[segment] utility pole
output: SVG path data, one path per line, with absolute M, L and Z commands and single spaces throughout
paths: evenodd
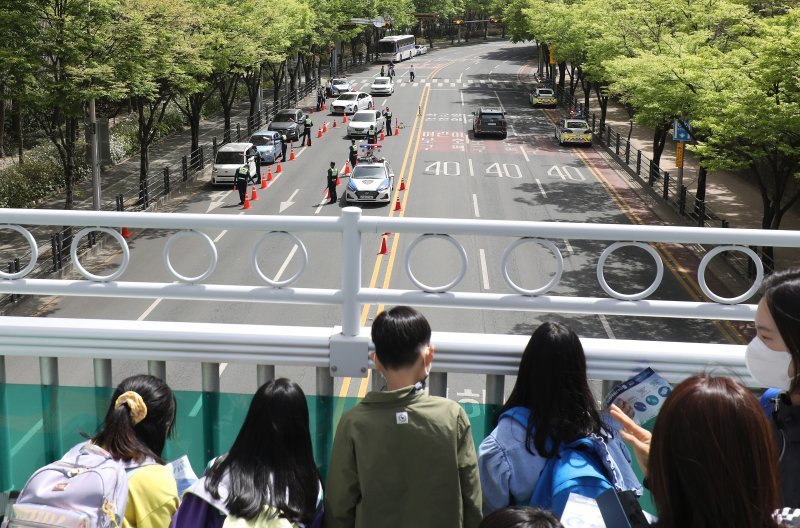
M 95 100 L 93 97 L 89 103 L 89 132 L 91 139 L 91 143 L 90 147 L 91 151 L 92 182 L 93 196 L 93 209 L 97 211 L 101 210 L 102 201 L 99 153 L 99 144 L 97 128 Z

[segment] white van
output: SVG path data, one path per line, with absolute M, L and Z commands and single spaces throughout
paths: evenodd
M 254 180 L 259 179 L 255 183 L 260 184 L 260 177 L 255 179 L 256 174 L 255 157 L 248 155 L 249 151 L 253 148 L 253 144 L 248 142 L 240 143 L 228 143 L 219 148 L 215 159 L 212 171 L 212 184 L 233 184 L 235 179 L 235 173 L 243 164 L 248 163 L 250 171 L 250 175 Z

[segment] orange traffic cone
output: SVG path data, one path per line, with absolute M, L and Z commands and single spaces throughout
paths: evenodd
M 326 133 L 328 131 L 327 126 L 327 122 L 324 122 L 323 124 L 322 133 Z
M 338 173 L 337 172 L 337 177 L 336 184 L 337 186 L 341 184 L 340 179 L 340 177 Z
M 386 241 L 386 236 L 383 236 L 381 246 L 378 254 L 383 255 L 385 255 L 389 254 Z
M 264 177 L 263 176 L 261 180 L 261 184 L 260 188 L 262 189 L 266 189 L 267 187 L 267 179 Z
M 307 146 L 311 147 L 311 140 L 310 135 L 307 139 Z
M 344 173 L 345 175 L 349 175 L 351 173 L 351 169 L 349 163 L 349 159 L 346 163 Z
M 245 198 L 243 207 L 242 208 L 243 210 L 247 210 L 252 208 L 251 207 L 250 201 L 245 193 Z
M 314 107 L 310 107 L 309 110 L 309 114 L 313 114 L 314 109 L 312 108 Z
M 333 123 L 333 128 L 338 128 L 337 122 L 334 118 Z
M 123 238 L 128 239 L 132 237 L 132 235 L 128 229 L 127 227 L 122 227 L 121 234 Z
M 279 164 L 278 162 L 276 170 L 276 174 L 279 174 L 283 172 L 280 162 Z M 292 157 L 290 157 L 290 160 L 294 158 Z M 293 151 L 292 152 L 293 154 Z
M 266 179 L 266 181 L 273 181 L 273 177 L 271 169 L 271 167 L 268 171 Z
M 392 236 L 393 233 L 391 232 L 385 232 L 384 231 L 383 236 Z
M 404 180 L 404 178 L 401 178 L 401 183 L 399 189 L 400 191 L 406 190 L 406 186 Z
M 394 135 L 399 135 L 399 125 L 397 119 L 396 120 Z
M 396 211 L 401 211 L 402 209 L 401 204 L 399 199 L 397 200 L 396 201 L 395 206 L 393 210 Z
M 324 102 L 323 102 L 321 108 L 321 110 L 324 110 L 322 111 L 326 110 L 326 107 Z
M 381 130 L 380 139 L 380 141 L 385 141 L 385 137 L 384 130 Z
M 317 136 L 318 140 L 320 138 L 322 138 L 322 129 L 318 128 L 318 132 Z
M 250 199 L 250 201 L 258 201 L 259 199 L 257 192 L 255 187 L 253 187 Z
M 293 148 L 293 145 L 290 152 L 290 156 L 289 160 L 292 161 L 296 160 L 295 159 L 295 156 Z
M 343 117 L 343 123 L 347 123 L 347 118 L 346 113 Z

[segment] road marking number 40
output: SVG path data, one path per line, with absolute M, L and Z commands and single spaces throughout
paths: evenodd
M 575 181 L 585 181 L 585 177 L 577 167 L 563 166 L 553 166 L 547 171 L 548 176 L 558 175 L 564 181 L 568 180 Z
M 484 176 L 490 177 L 520 179 L 522 178 L 522 173 L 518 165 L 511 163 L 493 163 L 486 168 Z M 424 173 L 436 176 L 442 175 L 447 176 L 461 176 L 461 170 L 460 162 L 454 161 L 438 161 L 427 164 Z

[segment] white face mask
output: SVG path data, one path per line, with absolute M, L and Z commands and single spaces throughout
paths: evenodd
M 746 365 L 753 377 L 762 385 L 769 388 L 777 388 L 785 391 L 790 389 L 791 381 L 788 371 L 793 357 L 786 351 L 775 351 L 769 348 L 759 337 L 755 337 L 747 346 L 746 353 Z

